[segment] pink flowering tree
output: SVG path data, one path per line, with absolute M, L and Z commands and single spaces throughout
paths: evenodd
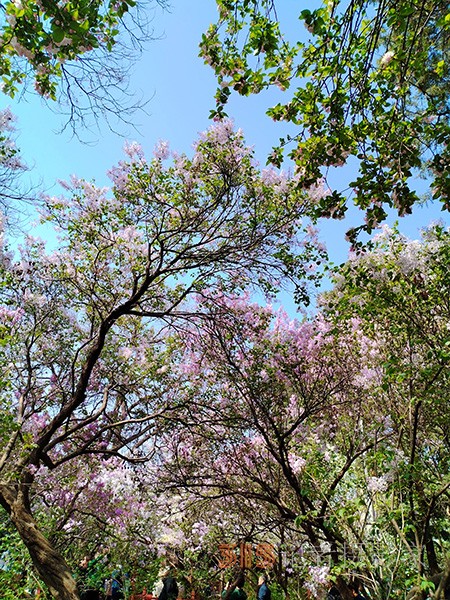
M 42 533 L 33 514 L 35 483 L 43 467 L 53 471 L 88 454 L 107 460 L 118 459 L 134 463 L 150 460 L 157 446 L 156 417 L 176 413 L 191 400 L 178 392 L 177 375 L 167 367 L 173 359 L 172 334 L 204 309 L 190 301 L 193 294 L 232 294 L 254 285 L 273 295 L 285 281 L 295 285 L 299 296 L 306 296 L 301 283 L 311 276 L 309 264 L 318 260 L 314 239 L 301 232 L 301 218 L 320 191 L 300 192 L 296 180 L 275 171 L 260 172 L 239 131 L 234 131 L 230 121 L 219 122 L 199 137 L 192 156 L 170 154 L 166 144 L 160 144 L 149 161 L 135 143 L 127 147 L 128 158 L 111 170 L 111 190 L 74 178 L 63 196 L 44 199 L 41 219 L 53 247 L 47 250 L 42 240 L 29 236 L 13 251 L 2 238 L 1 259 L 1 311 L 10 333 L 2 354 L 5 382 L 2 409 L 12 427 L 2 430 L 3 453 L 0 458 L 0 501 L 29 551 L 35 566 L 54 598 L 72 600 L 79 598 L 71 572 L 61 555 Z
M 132 538 L 137 542 L 141 541 L 138 532 L 133 530 L 137 522 L 142 519 L 149 508 L 142 498 L 140 490 L 140 482 L 131 468 L 118 458 L 99 459 L 89 454 L 66 463 L 55 471 L 42 466 L 36 476 L 36 484 L 33 508 L 38 515 L 46 514 L 45 529 L 58 549 L 71 559 L 71 563 L 76 563 L 86 554 L 92 556 L 102 548 L 106 547 L 113 551 L 119 540 L 129 543 Z M 122 548 L 113 554 L 118 555 Z
M 159 485 L 168 489 L 186 489 L 201 502 L 218 502 L 223 511 L 240 515 L 241 527 L 223 525 L 221 532 L 224 541 L 234 542 L 237 535 L 248 541 L 262 541 L 270 530 L 271 540 L 294 553 L 302 547 L 302 554 L 296 557 L 295 572 L 314 588 L 315 574 L 322 574 L 321 586 L 327 582 L 322 571 L 308 571 L 312 561 L 322 567 L 331 562 L 337 575 L 345 557 L 352 553 L 360 568 L 372 558 L 368 549 L 359 547 L 369 513 L 369 503 L 365 508 L 356 495 L 356 489 L 364 490 L 364 459 L 391 436 L 385 416 L 378 411 L 376 391 L 380 384 L 379 351 L 376 343 L 362 333 L 358 319 L 337 334 L 333 323 L 319 316 L 310 322 L 291 321 L 285 314 L 251 304 L 244 298 L 226 299 L 220 295 L 200 300 L 200 305 L 209 310 L 209 323 L 182 335 L 187 345 L 179 375 L 189 381 L 189 410 L 180 422 L 164 418 L 167 430 L 162 457 L 166 460 L 159 477 Z M 285 574 L 279 571 L 279 582 L 287 589 Z M 342 579 L 342 592 L 350 594 Z M 227 523 L 236 523 L 236 518 L 227 517 Z M 292 566 L 290 557 L 284 566 Z
M 93 455 L 85 455 L 52 469 L 42 466 L 36 474 L 33 498 L 33 512 L 43 532 L 57 551 L 62 554 L 70 566 L 81 592 L 90 587 L 102 589 L 115 570 L 120 569 L 122 573 L 128 573 L 132 581 L 132 590 L 139 592 L 145 588 L 150 590 L 159 568 L 160 526 L 161 520 L 167 516 L 167 510 L 147 485 L 141 469 L 137 469 L 117 458 L 100 459 Z M 0 554 L 2 558 L 0 580 L 6 598 L 14 599 L 32 591 L 45 589 L 32 566 L 29 554 L 8 520 L 7 513 L 2 511 L 0 515 L 2 531 L 0 539 Z M 87 578 L 78 566 L 86 556 L 93 562 Z
M 89 586 L 103 588 L 106 581 L 118 567 L 132 578 L 134 591 L 140 591 L 144 588 L 151 589 L 151 584 L 156 575 L 160 559 L 158 552 L 161 520 L 167 516 L 167 512 L 146 481 L 141 466 L 133 466 L 115 456 L 106 460 L 88 454 L 67 462 L 57 469 L 42 467 L 36 475 L 33 509 L 43 531 L 57 550 L 63 555 L 72 568 L 81 590 Z M 86 555 L 95 562 L 88 582 L 82 575 L 78 566 Z

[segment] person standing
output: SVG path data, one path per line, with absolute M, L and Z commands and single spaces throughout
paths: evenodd
M 154 584 L 151 592 L 153 596 L 158 597 L 159 597 L 160 594 L 163 588 L 163 577 L 164 579 L 167 573 L 167 569 L 160 569 L 158 573 L 158 575 L 157 579 Z
M 366 600 L 366 598 L 363 592 L 363 587 L 360 583 L 356 582 L 351 586 L 352 593 L 354 600 Z
M 80 562 L 76 571 L 75 577 L 81 600 L 99 600 L 100 596 L 99 588 L 102 582 L 101 571 L 100 556 L 95 556 L 93 560 L 86 554 Z
M 161 591 L 158 597 L 158 600 L 176 600 L 178 595 L 178 586 L 175 578 L 169 569 L 166 575 L 163 579 L 163 586 Z
M 258 585 L 257 600 L 271 600 L 271 593 L 270 589 L 267 584 L 267 579 L 265 575 L 260 575 L 258 581 Z
M 235 580 L 228 583 L 227 587 L 222 594 L 222 600 L 247 600 L 247 595 L 244 589 L 245 579 L 244 571 L 240 571 Z

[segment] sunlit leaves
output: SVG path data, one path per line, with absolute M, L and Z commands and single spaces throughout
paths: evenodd
M 335 205 L 317 206 L 316 215 L 341 217 L 350 198 L 365 214 L 365 223 L 349 232 L 350 241 L 355 241 L 361 229 L 371 233 L 386 217 L 390 208 L 402 215 L 410 213 L 420 196 L 412 177 L 425 170 L 432 181 L 432 196 L 448 208 L 448 162 L 446 141 L 450 132 L 448 122 L 448 23 L 446 5 L 423 0 L 413 6 L 410 2 L 374 4 L 360 0 L 349 2 L 328 2 L 316 9 L 304 8 L 299 16 L 310 36 L 307 42 L 301 29 L 296 43 L 287 41 L 274 2 L 237 1 L 221 7 L 219 22 L 204 36 L 201 45 L 202 57 L 214 68 L 220 85 L 227 92 L 216 94 L 217 106 L 213 114 L 223 115 L 230 90 L 246 95 L 273 85 L 286 89 L 295 85 L 296 89 L 289 100 L 268 110 L 268 114 L 275 120 L 285 120 L 298 127 L 298 134 L 288 142 L 284 140 L 268 159 L 279 165 L 283 157 L 282 148 L 291 147 L 288 155 L 295 163 L 304 183 L 308 185 L 353 157 L 359 166 L 359 175 L 349 184 L 350 192 L 334 191 Z

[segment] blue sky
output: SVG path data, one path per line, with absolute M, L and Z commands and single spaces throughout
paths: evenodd
M 25 161 L 32 167 L 31 176 L 35 182 L 42 182 L 49 193 L 59 193 L 57 181 L 67 179 L 74 174 L 104 185 L 108 183 L 106 171 L 122 158 L 122 150 L 125 139 L 136 139 L 149 155 L 158 139 L 168 140 L 173 150 L 189 153 L 197 134 L 209 126 L 208 114 L 214 103 L 215 82 L 213 72 L 198 56 L 198 44 L 202 34 L 217 15 L 214 0 L 172 0 L 172 5 L 168 12 L 155 8 L 153 26 L 156 40 L 149 43 L 131 78 L 130 88 L 149 100 L 146 114 L 135 115 L 136 131 L 130 130 L 122 137 L 112 133 L 106 127 L 90 136 L 92 143 L 87 145 L 70 136 L 70 132 L 57 133 L 63 122 L 61 117 L 54 113 L 36 96 L 17 102 L 4 97 L 0 101 L 3 106 L 9 106 L 17 116 L 18 143 Z M 263 166 L 266 156 L 283 131 L 265 115 L 265 110 L 280 97 L 276 91 L 248 98 L 232 97 L 228 113 L 244 131 L 248 143 L 254 147 L 257 156 Z M 354 208 L 345 222 L 328 221 L 320 228 L 333 262 L 342 262 L 347 257 L 348 245 L 344 239 L 344 233 L 350 225 L 357 224 L 361 216 Z M 442 218 L 450 224 L 449 215 L 441 213 L 439 205 L 423 208 L 417 207 L 412 216 L 400 220 L 400 230 L 410 237 L 418 237 L 419 229 L 435 219 Z M 285 15 L 296 15 L 299 10 L 298 0 L 280 0 L 279 6 Z M 304 26 L 291 16 L 290 25 L 294 35 L 303 35 Z

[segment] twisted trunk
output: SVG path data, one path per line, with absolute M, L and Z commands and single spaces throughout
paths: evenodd
M 29 508 L 28 495 L 25 486 L 16 484 L 2 484 L 0 488 L 0 503 L 8 513 L 21 538 L 28 550 L 33 563 L 42 580 L 48 587 L 55 600 L 80 600 L 74 579 L 69 568 L 64 559 L 52 546 L 40 530 Z

